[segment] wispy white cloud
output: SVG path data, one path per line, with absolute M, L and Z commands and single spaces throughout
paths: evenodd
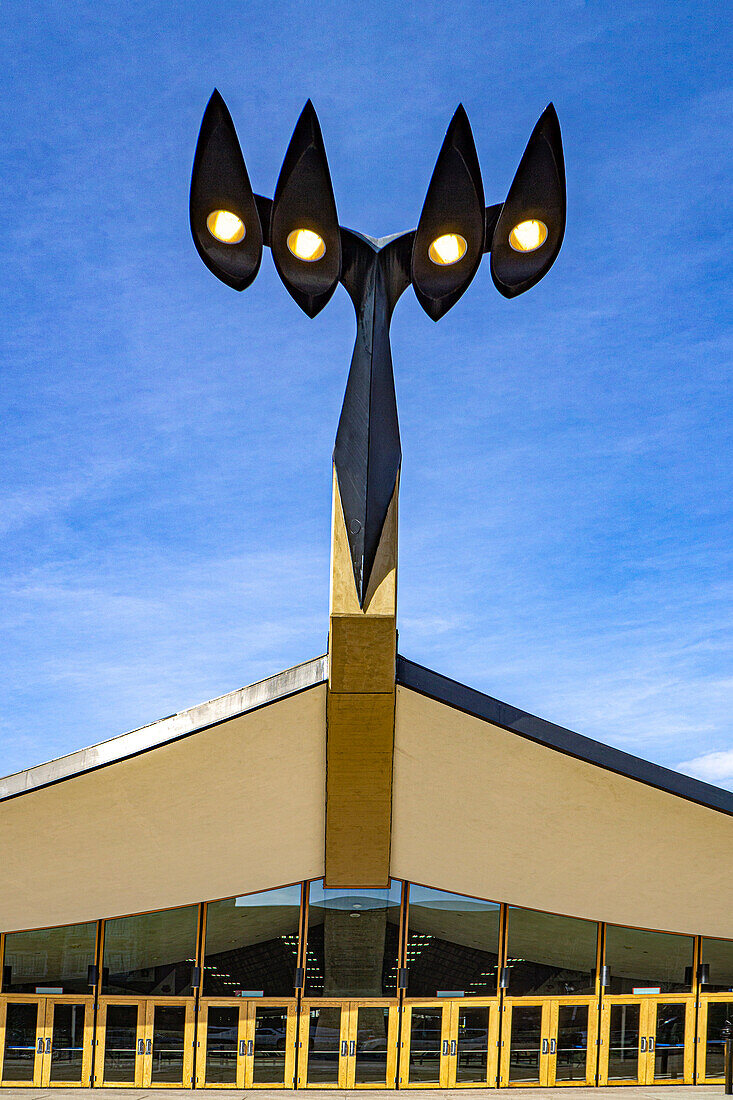
M 733 748 L 725 750 L 705 753 L 690 760 L 684 761 L 678 765 L 677 770 L 681 772 L 721 787 L 733 789 Z

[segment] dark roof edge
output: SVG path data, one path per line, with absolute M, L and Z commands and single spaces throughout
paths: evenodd
M 626 753 L 528 713 L 397 655 L 397 680 L 398 684 L 476 717 L 490 722 L 525 738 L 573 757 L 723 813 L 733 816 L 733 793 Z
M 263 680 L 100 743 L 40 765 L 0 778 L 0 802 L 55 784 L 141 754 L 199 732 L 302 692 L 325 682 L 327 678 L 327 656 L 320 656 Z

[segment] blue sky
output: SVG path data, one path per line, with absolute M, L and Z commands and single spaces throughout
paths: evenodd
M 308 321 L 281 286 L 267 254 L 255 284 L 240 296 L 215 280 L 196 256 L 186 219 L 190 171 L 201 114 L 215 85 L 232 111 L 254 188 L 271 196 L 293 126 L 308 96 L 320 115 L 341 222 L 379 237 L 415 226 L 446 126 L 459 100 L 472 119 L 488 203 L 502 202 L 535 121 L 551 99 L 557 107 L 565 142 L 569 206 L 566 240 L 557 265 L 537 288 L 510 303 L 495 293 L 486 263 L 458 305 L 435 326 L 408 290 L 397 309 L 392 334 L 403 449 L 399 610 L 400 650 L 408 657 L 577 731 L 721 785 L 733 786 L 731 713 L 730 432 L 731 79 L 724 3 L 607 3 L 525 0 L 354 4 L 330 2 L 62 2 L 3 5 L 2 430 L 0 441 L 0 775 L 150 722 L 324 652 L 327 627 L 331 452 L 353 341 L 353 313 L 341 288 L 317 320 Z

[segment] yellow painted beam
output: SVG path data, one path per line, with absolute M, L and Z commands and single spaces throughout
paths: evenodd
M 395 700 L 397 540 L 397 487 L 388 511 L 363 610 L 359 605 L 337 480 L 334 471 L 327 717 L 327 743 L 325 877 L 327 887 L 383 887 L 388 884 L 390 859 Z

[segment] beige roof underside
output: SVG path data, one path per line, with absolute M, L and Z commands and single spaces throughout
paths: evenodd
M 325 685 L 321 685 L 133 757 L 0 803 L 0 928 L 7 930 L 56 925 L 180 905 L 254 891 L 322 875 L 325 819 Z
M 733 938 L 733 818 L 550 749 L 399 686 L 397 690 L 391 874 L 440 888 L 544 910 L 627 925 Z
M 407 689 L 397 687 L 391 874 L 438 888 L 595 920 L 733 938 L 733 881 L 728 874 L 733 843 L 733 818 L 557 752 Z M 321 684 L 203 730 L 0 803 L 0 928 L 10 930 L 79 922 L 252 892 L 323 875 L 325 780 L 325 685 Z

